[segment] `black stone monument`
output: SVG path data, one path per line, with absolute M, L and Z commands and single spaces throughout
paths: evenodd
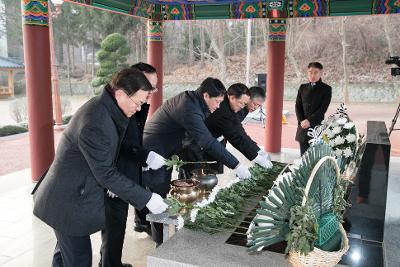
M 356 178 L 353 185 L 352 184 L 349 198 L 352 206 L 346 210 L 346 217 L 348 221 L 350 248 L 348 253 L 343 258 L 341 263 L 352 266 L 375 267 L 384 266 L 384 262 L 383 243 L 386 205 L 390 152 L 391 146 L 385 123 L 380 121 L 367 121 L 367 127 L 366 146 Z

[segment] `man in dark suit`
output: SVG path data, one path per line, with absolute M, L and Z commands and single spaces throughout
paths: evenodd
M 57 243 L 53 258 L 53 266 L 80 267 L 90 267 L 92 263 L 92 253 L 90 235 L 106 228 L 105 207 L 105 191 L 109 190 L 136 207 L 140 209 L 146 206 L 152 213 L 162 213 L 167 207 L 161 196 L 146 190 L 118 171 L 116 164 L 121 144 L 131 116 L 145 103 L 152 86 L 140 70 L 124 69 L 115 75 L 100 96 L 95 97 L 86 103 L 76 112 L 60 140 L 55 158 L 47 173 L 34 193 L 34 209 L 32 213 L 54 229 L 57 239 Z M 154 162 L 150 159 L 146 162 L 151 166 Z M 155 164 L 154 168 L 160 167 Z M 160 154 L 155 156 L 161 158 Z
M 266 96 L 266 92 L 263 88 L 256 86 L 254 86 L 249 88 L 250 95 L 250 99 L 246 106 L 238 112 L 237 113 L 241 122 L 245 119 L 249 112 L 253 112 L 260 108 L 265 101 Z
M 110 191 L 105 199 L 106 215 L 106 227 L 102 232 L 102 239 L 100 267 L 128 267 L 132 265 L 121 262 L 122 252 L 124 242 L 126 225 L 128 214 L 129 204 Z M 138 111 L 130 118 L 126 133 L 121 145 L 121 149 L 117 163 L 117 167 L 120 172 L 140 185 L 142 185 L 142 167 L 148 166 L 146 162 L 152 152 L 142 146 L 144 125 L 146 121 L 150 105 L 146 102 L 142 106 L 140 111 Z M 157 78 L 156 69 L 151 65 L 144 63 L 138 63 L 130 67 L 140 71 L 144 74 L 152 86 L 151 94 L 157 90 Z M 150 223 L 146 222 L 145 217 L 149 210 L 145 207 L 141 210 L 135 209 L 135 231 L 141 232 L 145 231 L 150 234 Z M 159 161 L 160 168 L 165 162 L 164 158 L 154 159 Z
M 245 179 L 251 176 L 247 166 L 242 165 L 228 150 L 215 139 L 205 125 L 204 120 L 212 113 L 219 108 L 220 103 L 223 101 L 226 90 L 222 82 L 217 79 L 209 77 L 203 81 L 199 88 L 195 91 L 186 91 L 176 96 L 169 99 L 160 107 L 146 124 L 144 131 L 144 137 L 143 144 L 147 148 L 155 151 L 164 157 L 168 158 L 177 153 L 182 149 L 184 139 L 188 136 L 201 148 L 213 155 L 217 159 L 230 168 L 235 170 L 239 178 Z M 165 197 L 170 188 L 171 172 L 164 167 L 157 170 L 143 173 L 143 179 L 144 185 L 148 186 L 152 192 L 156 192 Z M 158 244 L 162 243 L 162 228 L 158 223 L 152 230 L 153 238 Z
M 250 103 L 251 94 L 246 85 L 239 83 L 235 83 L 228 88 L 224 101 L 220 104 L 220 108 L 206 118 L 205 122 L 207 127 L 215 138 L 221 142 L 225 146 L 227 141 L 248 159 L 256 163 L 265 168 L 271 168 L 272 164 L 267 153 L 260 149 L 260 148 L 247 134 L 241 123 L 244 117 L 237 114 L 241 112 L 245 113 L 246 105 Z M 183 155 L 185 161 L 213 161 L 217 160 L 213 156 L 208 154 L 203 151 L 194 143 L 190 143 L 185 147 Z M 191 164 L 182 167 L 185 171 L 186 176 L 189 176 L 192 170 L 204 167 L 204 166 L 196 164 Z M 209 168 L 218 173 L 223 173 L 223 164 L 219 161 L 215 164 L 211 164 Z M 259 101 L 253 98 L 250 105 L 253 112 L 256 108 L 254 101 Z
M 309 137 L 307 134 L 309 127 L 313 128 L 321 123 L 328 108 L 332 97 L 332 88 L 328 85 L 322 82 L 321 78 L 323 67 L 321 63 L 317 62 L 311 62 L 308 66 L 307 74 L 309 82 L 301 85 L 298 91 L 295 107 L 298 124 L 296 135 L 296 139 L 299 143 L 302 156 L 309 147 Z

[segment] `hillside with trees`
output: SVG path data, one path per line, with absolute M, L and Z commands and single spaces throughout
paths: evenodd
M 341 88 L 344 99 L 348 92 L 351 84 L 393 84 L 397 81 L 391 77 L 389 67 L 384 62 L 389 55 L 400 55 L 400 14 L 387 16 L 366 16 L 295 19 L 288 20 L 285 79 L 287 85 L 297 85 L 305 80 L 305 67 L 309 61 L 320 61 L 325 67 L 325 80 Z M 199 84 L 207 75 L 219 78 L 228 84 L 239 81 L 254 84 L 255 74 L 266 72 L 266 44 L 268 32 L 268 19 L 257 19 L 249 22 L 245 20 L 175 21 L 164 23 L 164 83 L 169 84 Z M 54 20 L 55 44 L 62 82 L 67 89 L 63 91 L 73 93 L 74 84 L 81 83 L 90 85 L 100 65 L 95 56 L 103 39 L 114 32 L 124 36 L 131 52 L 127 57 L 128 64 L 146 60 L 146 20 L 84 7 L 64 2 L 61 13 Z M 15 22 L 20 20 L 20 0 L 6 0 L 4 9 L 0 13 L 0 20 L 6 21 L 6 29 L 0 33 L 6 34 L 14 55 L 22 54 L 21 24 Z M 250 66 L 247 77 L 246 66 L 248 61 Z M 248 54 L 247 44 L 250 44 L 250 54 Z

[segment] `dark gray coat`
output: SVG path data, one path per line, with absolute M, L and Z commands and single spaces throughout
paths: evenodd
M 310 83 L 302 84 L 299 89 L 297 95 L 295 107 L 296 115 L 298 122 L 298 126 L 296 134 L 296 140 L 303 143 L 307 143 L 309 139 L 308 134 L 307 136 L 308 129 L 301 128 L 300 123 L 307 118 L 310 122 L 310 127 L 313 128 L 321 123 L 328 108 L 330 104 L 332 95 L 332 88 L 328 85 L 319 80 L 314 87 L 311 87 Z
M 181 151 L 185 137 L 189 137 L 202 149 L 206 151 L 227 166 L 233 169 L 239 164 L 238 160 L 221 144 L 214 138 L 206 126 L 204 121 L 210 114 L 208 107 L 204 100 L 203 96 L 197 91 L 186 91 L 168 100 L 160 107 L 146 124 L 144 131 L 144 137 L 143 144 L 148 149 L 156 152 L 167 158 Z M 164 181 L 160 181 L 166 183 L 169 177 L 154 177 L 157 175 L 152 175 L 148 179 L 147 183 L 155 184 L 159 182 L 154 179 L 160 179 Z
M 234 169 L 238 163 L 237 159 L 222 145 L 214 138 L 206 126 L 204 121 L 210 114 L 208 107 L 203 98 L 198 91 L 186 91 L 166 101 L 156 112 L 150 120 L 146 124 L 144 131 L 144 146 L 149 149 L 156 147 L 162 148 L 160 152 L 164 157 L 168 157 L 182 148 L 182 142 L 186 134 L 192 138 L 199 146 L 217 159 L 221 161 L 227 166 Z
M 84 105 L 76 112 L 64 133 L 60 141 L 54 161 L 34 195 L 34 214 L 46 223 L 58 231 L 68 235 L 77 236 L 89 235 L 105 228 L 105 217 L 104 202 L 105 190 L 109 189 L 122 199 L 140 209 L 144 207 L 151 197 L 151 192 L 147 191 L 119 172 L 116 167 L 116 163 L 121 143 L 128 125 L 129 120 L 118 107 L 114 98 L 105 90 L 102 95 L 92 99 Z

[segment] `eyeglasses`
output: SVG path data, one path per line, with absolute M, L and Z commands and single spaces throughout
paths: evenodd
M 140 101 L 139 103 L 135 101 L 130 97 L 132 96 L 130 96 L 124 91 L 128 98 L 138 107 L 142 106 L 144 103 L 145 102 Z

